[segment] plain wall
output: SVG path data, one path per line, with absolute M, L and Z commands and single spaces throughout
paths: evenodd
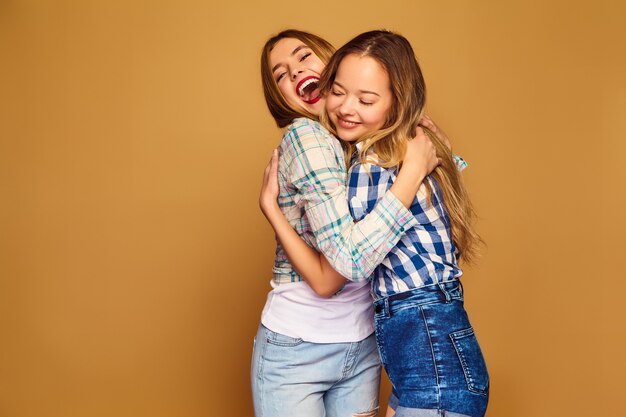
M 455 152 L 466 158 L 471 167 L 463 173 L 480 217 L 478 228 L 488 245 L 477 265 L 465 271 L 466 304 L 487 359 L 492 381 L 489 417 L 625 415 L 623 346 L 626 341 L 623 261 L 626 256 L 626 81 L 626 6 L 618 1 L 322 1 L 314 3 L 217 1 L 0 1 L 0 417 L 69 417 L 252 416 L 248 373 L 252 342 L 269 286 L 274 248 L 273 234 L 257 207 L 262 172 L 280 137 L 262 98 L 258 61 L 266 38 L 290 26 L 317 33 L 338 46 L 360 32 L 383 27 L 400 32 L 411 41 L 427 78 L 429 114 L 451 135 Z

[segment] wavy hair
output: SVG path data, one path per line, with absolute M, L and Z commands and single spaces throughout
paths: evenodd
M 400 167 L 406 150 L 406 141 L 413 136 L 423 114 L 426 97 L 426 88 L 423 76 L 410 43 L 403 36 L 387 31 L 380 30 L 362 33 L 337 50 L 328 63 L 320 80 L 320 93 L 325 96 L 332 87 L 340 64 L 345 57 L 353 54 L 361 57 L 368 56 L 376 60 L 387 73 L 392 94 L 392 103 L 382 128 L 356 140 L 362 144 L 359 153 L 359 160 L 363 163 L 371 163 L 387 168 Z M 445 208 L 450 220 L 452 238 L 459 253 L 459 259 L 470 263 L 477 257 L 478 247 L 482 240 L 473 227 L 476 215 L 449 148 L 431 131 L 424 129 L 436 147 L 438 157 L 442 158 L 442 163 L 430 175 L 439 185 L 442 191 Z M 337 136 L 336 129 L 325 111 L 320 116 L 320 120 L 329 131 Z M 355 150 L 355 143 L 343 142 L 347 162 Z M 424 181 L 428 194 L 428 200 L 432 205 L 430 184 Z

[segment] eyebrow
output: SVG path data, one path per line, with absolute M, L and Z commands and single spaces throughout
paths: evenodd
M 302 49 L 306 48 L 310 48 L 307 45 L 303 44 L 297 47 L 292 51 L 291 56 L 293 56 Z M 272 69 L 272 73 L 282 65 L 281 63 L 277 63 Z
M 380 97 L 381 96 L 377 93 L 372 91 L 366 90 L 359 90 L 360 93 L 368 94 L 372 94 Z M 334 83 L 345 90 L 346 88 L 338 82 L 336 81 L 334 81 Z

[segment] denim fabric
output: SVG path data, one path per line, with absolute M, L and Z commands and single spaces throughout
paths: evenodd
M 475 335 L 463 306 L 462 288 L 459 281 L 430 285 L 377 300 L 375 304 L 376 331 L 380 355 L 393 387 L 390 406 L 396 410 L 396 417 L 437 416 L 441 415 L 479 417 L 484 416 L 488 402 L 489 378 L 485 362 Z
M 378 408 L 378 396 L 381 367 L 374 333 L 362 341 L 351 343 L 311 343 L 274 332 L 261 325 L 256 335 L 251 371 L 251 377 L 253 400 L 256 417 L 328 417 L 375 416 Z

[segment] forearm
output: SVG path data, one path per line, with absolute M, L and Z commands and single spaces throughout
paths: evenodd
M 404 165 L 400 170 L 393 184 L 389 189 L 402 203 L 407 208 L 409 209 L 426 175 L 413 166 Z
M 316 232 L 317 246 L 320 252 L 324 254 L 332 266 L 344 276 L 352 281 L 361 281 L 369 279 L 378 265 L 382 262 L 392 248 L 397 244 L 404 232 L 415 225 L 417 221 L 413 215 L 393 193 L 389 192 L 378 202 L 372 212 L 355 224 L 349 212 L 345 188 L 323 204 L 317 205 L 306 210 L 312 229 Z
M 401 201 L 390 191 L 373 212 L 355 225 L 349 211 L 346 192 L 346 174 L 339 143 L 335 140 L 310 126 L 303 125 L 289 132 L 289 146 L 285 148 L 287 157 L 284 161 L 286 183 L 297 191 L 297 204 L 304 208 L 311 231 L 315 235 L 316 248 L 340 274 L 352 281 L 367 280 L 407 229 L 418 223 L 408 209 L 425 174 L 415 183 L 409 186 L 401 180 L 399 185 L 394 189 L 405 201 Z M 282 242 L 288 236 L 277 235 Z M 295 268 L 302 267 L 294 263 Z
M 319 253 L 308 245 L 297 233 L 289 223 L 277 206 L 271 208 L 267 208 L 263 210 L 266 217 L 272 226 L 293 268 L 309 285 L 317 294 L 323 297 L 329 297 L 336 293 L 346 282 L 346 278 L 333 269 L 329 262 Z

